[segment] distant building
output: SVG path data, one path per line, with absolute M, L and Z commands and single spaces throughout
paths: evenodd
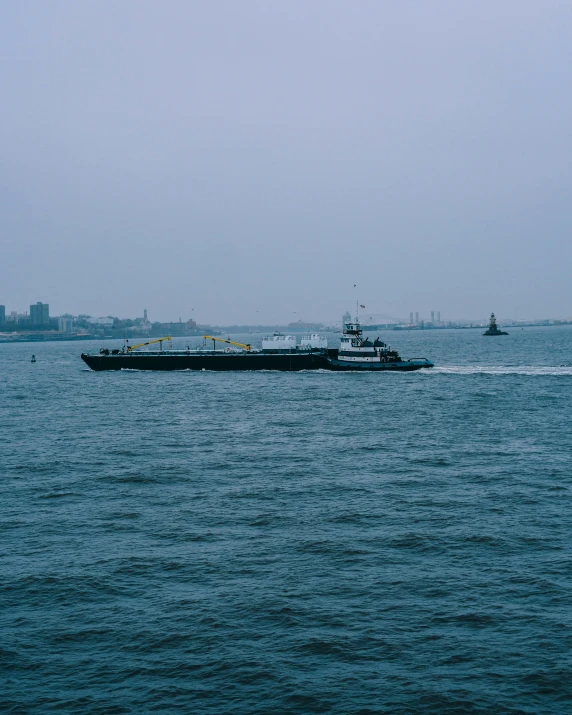
M 319 323 L 312 323 L 301 321 L 297 321 L 289 323 L 287 327 L 290 331 L 291 330 L 317 331 L 323 329 L 323 325 Z
M 69 318 L 61 318 L 61 316 L 58 320 L 58 331 L 65 333 L 71 333 L 73 329 L 73 320 Z
M 152 323 L 151 335 L 156 337 L 169 335 L 173 337 L 191 335 L 197 334 L 198 330 L 196 322 L 192 318 L 185 322 L 179 320 L 179 322 L 159 323 Z
M 431 323 L 434 324 L 435 320 L 435 311 L 431 311 Z
M 413 324 L 413 312 L 410 312 L 409 323 L 409 324 Z
M 343 324 L 351 323 L 352 321 L 351 315 L 348 310 L 346 312 L 343 317 Z
M 38 301 L 36 304 L 30 306 L 30 324 L 35 327 L 49 327 L 49 304 L 44 304 Z
M 0 325 L 4 325 L 6 321 L 6 312 L 5 307 L 4 305 L 0 305 Z
M 144 314 L 143 321 L 146 325 L 149 321 L 148 320 L 148 314 L 147 309 L 144 309 Z
M 113 326 L 114 322 L 113 318 L 109 317 L 100 317 L 98 318 L 87 318 L 87 322 L 93 325 L 98 325 L 104 327 L 109 327 Z
M 415 315 L 415 323 L 418 324 L 419 324 L 419 312 L 416 312 Z
M 441 315 L 440 311 L 437 311 L 437 321 L 440 325 L 441 321 Z

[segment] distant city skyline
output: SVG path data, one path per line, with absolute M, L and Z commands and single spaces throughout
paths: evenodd
M 341 317 L 326 317 L 315 320 L 308 320 L 303 317 L 296 317 L 287 321 L 270 321 L 266 323 L 258 319 L 245 319 L 233 322 L 221 323 L 213 323 L 192 317 L 167 318 L 162 320 L 153 317 L 152 311 L 149 319 L 149 309 L 142 308 L 137 315 L 127 315 L 121 311 L 116 311 L 107 315 L 92 315 L 88 313 L 80 313 L 68 310 L 61 313 L 50 312 L 50 304 L 40 301 L 29 305 L 29 311 L 19 311 L 0 303 L 0 326 L 17 318 L 25 318 L 34 326 L 47 325 L 50 318 L 56 319 L 71 316 L 77 318 L 81 315 L 90 317 L 92 323 L 111 324 L 111 318 L 118 318 L 122 320 L 140 320 L 144 323 L 170 324 L 192 322 L 207 325 L 282 325 L 299 323 L 316 324 L 328 324 L 341 323 Z M 438 310 L 410 311 L 408 320 L 406 314 L 394 316 L 367 310 L 360 307 L 359 311 L 360 319 L 365 323 L 371 322 L 419 325 L 423 324 L 442 325 L 453 323 L 485 322 L 489 320 L 491 310 L 480 316 L 463 316 L 459 318 L 447 317 L 442 318 L 442 312 Z M 526 316 L 508 315 L 502 316 L 496 311 L 498 320 L 509 320 L 513 321 L 572 320 L 572 315 L 532 315 Z M 344 311 L 344 316 L 355 314 L 355 309 Z M 69 329 L 69 322 L 65 326 Z

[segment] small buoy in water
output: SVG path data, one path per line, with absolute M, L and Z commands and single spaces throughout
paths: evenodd
M 32 356 L 31 362 L 34 363 L 36 362 L 36 358 L 34 354 Z

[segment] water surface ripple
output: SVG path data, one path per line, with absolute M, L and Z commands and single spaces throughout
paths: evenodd
M 381 333 L 405 355 L 428 355 L 439 367 L 413 374 L 261 373 L 93 373 L 77 359 L 84 344 L 0 345 L 1 653 L 0 711 L 10 713 L 312 713 L 567 713 L 572 711 L 571 495 L 572 329 L 549 328 L 520 331 L 502 339 L 482 338 L 476 331 Z

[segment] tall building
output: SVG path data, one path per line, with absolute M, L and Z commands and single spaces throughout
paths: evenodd
M 440 325 L 441 321 L 441 315 L 440 311 L 437 311 L 437 321 Z
M 0 305 L 0 325 L 4 325 L 6 320 L 6 314 L 5 307 L 4 305 Z
M 409 323 L 410 325 L 413 324 L 413 312 L 410 312 Z
M 49 327 L 49 304 L 44 304 L 40 302 L 35 303 L 37 304 L 30 306 L 30 322 L 32 326 L 41 327 Z
M 69 318 L 64 318 L 60 317 L 58 320 L 58 331 L 65 333 L 71 333 L 73 329 L 73 320 Z
M 144 309 L 144 316 L 143 321 L 146 325 L 148 322 L 148 316 L 147 309 Z
M 431 311 L 431 323 L 433 323 L 434 325 L 435 319 L 435 311 Z
M 419 324 L 419 312 L 416 312 L 415 315 L 415 323 L 418 324 Z

